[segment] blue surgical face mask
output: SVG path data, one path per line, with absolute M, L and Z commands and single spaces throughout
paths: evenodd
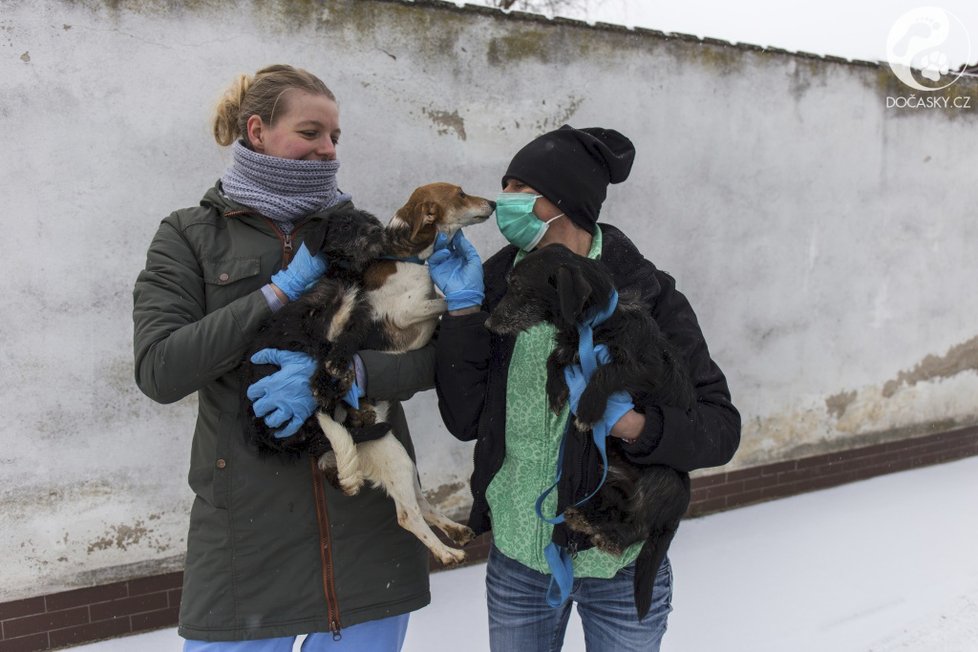
M 498 227 L 507 241 L 525 251 L 530 251 L 538 244 L 548 230 L 550 222 L 564 215 L 560 214 L 545 222 L 539 219 L 533 212 L 535 201 L 542 195 L 535 195 L 524 193 L 504 193 L 497 195 L 495 215 Z

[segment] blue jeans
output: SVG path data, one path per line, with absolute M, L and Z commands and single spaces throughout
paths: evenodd
M 551 608 L 545 600 L 550 577 L 505 556 L 493 547 L 490 551 L 486 578 L 489 619 L 490 649 L 494 652 L 554 652 L 561 649 L 572 602 L 576 602 L 583 626 L 587 652 L 658 652 L 671 610 L 672 572 L 668 557 L 663 562 L 654 581 L 654 598 L 649 612 L 641 622 L 637 619 L 633 588 L 634 564 L 623 569 L 611 579 L 587 578 L 575 579 L 570 599 L 557 609 Z
M 335 641 L 331 632 L 318 632 L 307 635 L 301 646 L 302 652 L 399 652 L 404 642 L 409 617 L 409 613 L 377 620 L 370 621 L 341 629 L 341 640 Z M 212 642 L 193 640 L 185 640 L 183 652 L 292 652 L 295 636 L 244 641 Z

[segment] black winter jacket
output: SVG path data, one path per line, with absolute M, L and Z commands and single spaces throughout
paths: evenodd
M 603 238 L 601 261 L 611 273 L 617 289 L 638 289 L 663 333 L 684 353 L 697 398 L 693 409 L 688 412 L 676 407 L 653 405 L 633 396 L 637 409 L 646 415 L 646 426 L 639 439 L 621 449 L 635 464 L 664 464 L 686 473 L 695 469 L 723 465 L 731 459 L 739 443 L 741 422 L 739 413 L 732 404 L 725 377 L 710 355 L 695 315 L 686 298 L 676 289 L 674 279 L 645 259 L 631 241 L 618 228 L 601 223 Z M 484 264 L 486 295 L 481 313 L 443 317 L 436 346 L 436 386 L 441 414 L 449 431 L 461 441 L 477 440 L 471 486 L 473 501 L 469 524 L 478 534 L 492 529 L 485 493 L 493 477 L 502 465 L 505 453 L 506 389 L 509 366 L 516 337 L 492 334 L 483 324 L 506 292 L 506 276 L 519 249 L 507 245 Z M 558 512 L 588 494 L 600 472 L 589 474 L 564 474 L 558 487 Z M 563 546 L 572 541 L 580 550 L 588 546 L 561 524 L 554 531 L 554 541 Z M 579 466 L 589 453 L 568 442 L 564 468 Z

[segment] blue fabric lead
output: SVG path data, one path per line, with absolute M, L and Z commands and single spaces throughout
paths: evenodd
M 552 542 L 543 551 L 551 572 L 551 580 L 547 595 L 547 602 L 552 607 L 557 608 L 568 599 L 573 585 L 573 571 L 572 558 L 566 549 Z M 618 291 L 613 291 L 607 306 L 587 317 L 577 325 L 579 340 L 578 353 L 582 369 L 587 379 L 591 378 L 599 366 L 598 356 L 593 343 L 593 329 L 608 319 L 617 307 L 618 299 Z M 561 478 L 565 448 L 572 413 L 569 413 L 559 447 L 555 479 L 554 483 L 541 494 L 536 501 L 535 510 L 538 518 L 552 525 L 563 523 L 565 519 L 562 512 L 551 519 L 544 516 L 542 512 L 543 503 L 547 497 L 558 485 Z M 610 426 L 600 421 L 592 430 L 592 437 L 601 457 L 603 470 L 601 479 L 597 486 L 588 496 L 576 502 L 574 506 L 580 506 L 594 496 L 604 483 L 607 475 L 607 462 L 606 439 L 610 432 Z

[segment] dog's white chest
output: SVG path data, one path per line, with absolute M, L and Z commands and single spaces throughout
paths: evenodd
M 368 293 L 368 299 L 373 311 L 375 320 L 385 324 L 395 351 L 404 351 L 413 350 L 427 343 L 438 323 L 438 318 L 445 310 L 444 300 L 438 298 L 426 266 L 413 263 L 397 262 L 396 272 L 387 278 L 381 287 Z

